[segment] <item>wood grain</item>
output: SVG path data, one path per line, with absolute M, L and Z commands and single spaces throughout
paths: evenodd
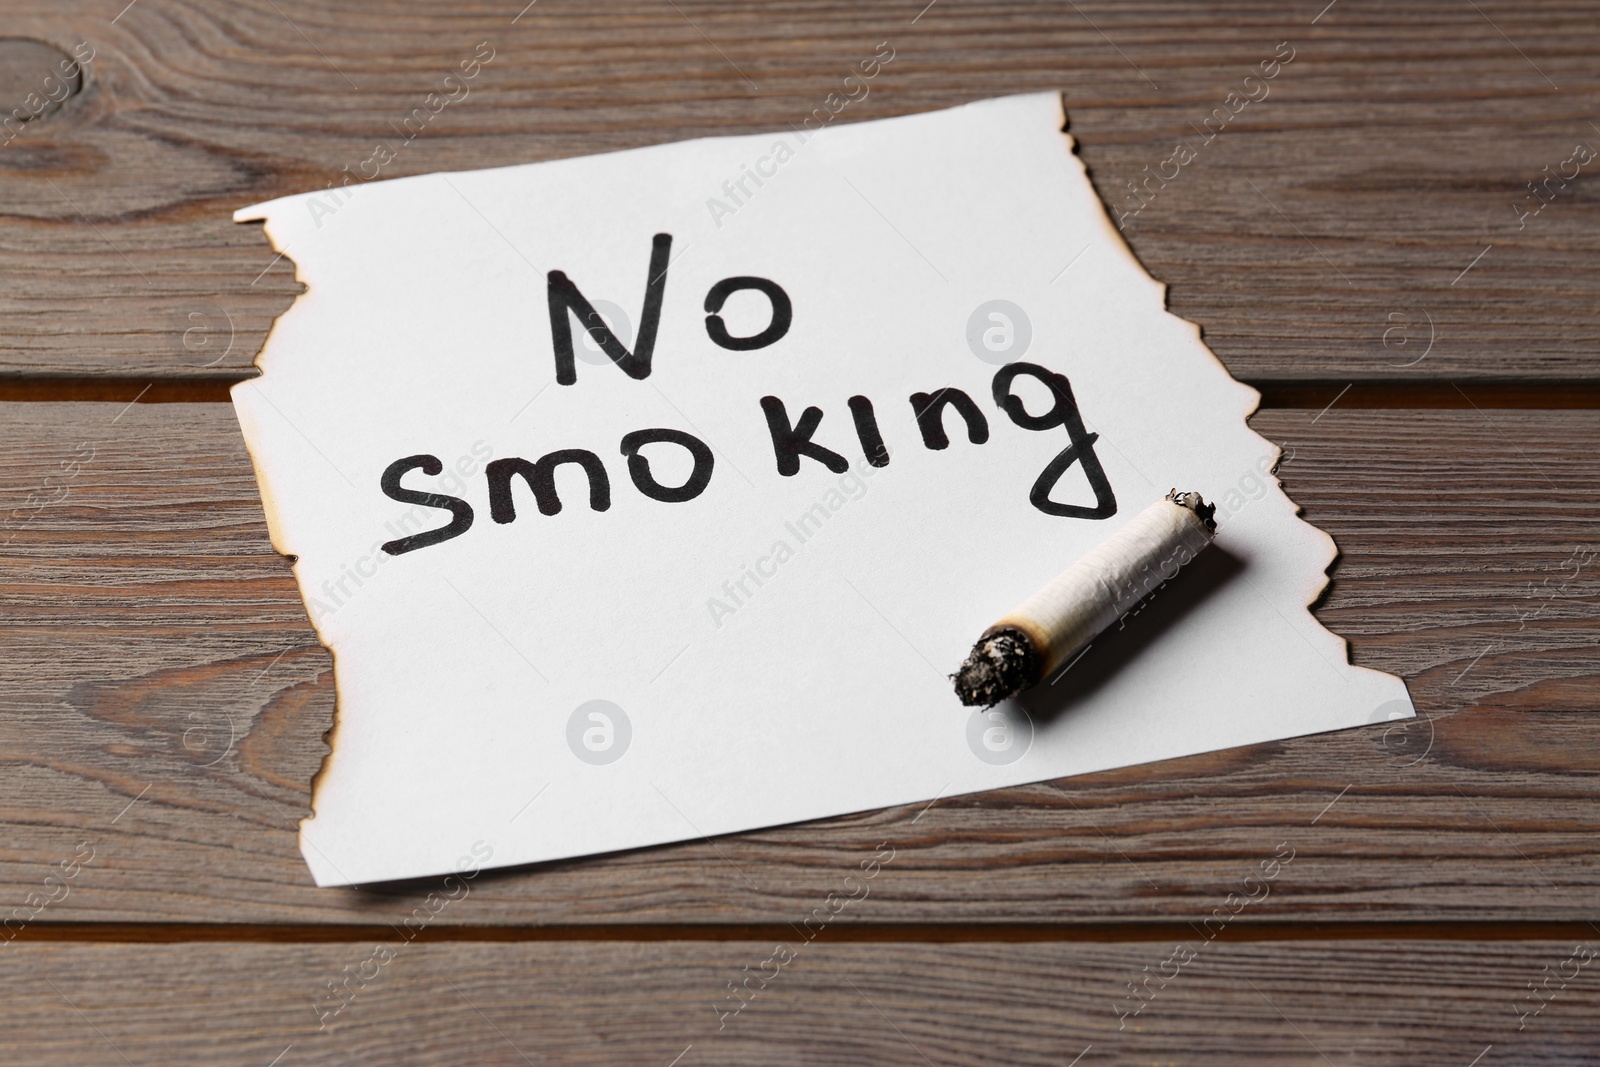
M 1585 411 L 1347 411 L 1262 413 L 1253 425 L 1285 448 L 1286 489 L 1344 550 L 1319 617 L 1350 640 L 1355 662 L 1404 675 L 1425 718 L 938 802 L 919 818 L 920 805 L 676 846 L 485 875 L 471 902 L 440 919 L 445 925 L 790 922 L 802 917 L 883 841 L 897 853 L 858 917 L 877 923 L 1190 922 L 1206 916 L 1282 843 L 1297 851 L 1292 868 L 1248 923 L 1590 919 L 1600 876 L 1592 845 L 1600 825 L 1596 691 L 1600 558 L 1573 563 L 1575 551 L 1600 547 L 1600 413 Z M 425 883 L 343 890 L 315 890 L 294 841 L 334 713 L 330 661 L 311 633 L 285 561 L 270 552 L 254 480 L 230 408 L 214 404 L 117 405 L 1 404 L 0 617 L 7 652 L 0 664 L 0 901 L 18 904 L 82 841 L 97 851 L 80 884 L 39 922 L 362 923 L 400 921 L 437 886 Z
M 314 1064 L 323 1063 L 650 1065 L 933 1065 L 1149 1063 L 1449 1067 L 1585 1063 L 1600 1055 L 1600 986 L 1592 956 L 1600 940 L 1477 944 L 1430 942 L 1247 944 L 1202 943 L 1027 945 L 830 944 L 826 930 L 807 943 L 789 934 L 789 956 L 774 957 L 774 942 L 433 945 L 393 934 L 340 945 L 12 945 L 0 980 L 10 1024 L 0 1044 L 9 1062 Z M 1153 994 L 1136 1016 L 1128 986 L 1148 975 Z M 748 1001 L 735 1015 L 728 986 L 748 978 Z M 1526 988 L 1551 976 L 1541 1011 Z M 342 1001 L 327 993 L 350 974 Z
M 0 399 L 106 403 L 0 403 L 0 975 L 3 1062 L 750 1064 L 1566 1064 L 1600 1059 L 1600 989 L 1592 961 L 1564 985 L 1577 946 L 1598 947 L 1599 860 L 1600 431 L 1593 163 L 1532 215 L 1529 187 L 1600 136 L 1594 7 L 1574 0 L 1421 0 L 1414 4 L 1011 0 L 864 5 L 825 0 L 759 5 L 734 0 L 316 5 L 300 0 L 12 0 L 0 35 L 0 97 L 25 96 L 43 61 L 92 47 L 80 92 L 0 138 Z M 441 911 L 436 882 L 316 890 L 294 840 L 335 712 L 330 660 L 311 632 L 286 563 L 269 550 L 255 481 L 227 405 L 127 401 L 220 399 L 300 288 L 257 227 L 230 223 L 235 207 L 340 182 L 383 142 L 400 150 L 381 178 L 567 157 L 708 135 L 789 129 L 882 41 L 896 58 L 838 121 L 865 121 L 1017 92 L 1061 90 L 1093 183 L 1123 221 L 1130 246 L 1236 375 L 1268 387 L 1257 430 L 1285 446 L 1285 488 L 1343 549 L 1317 615 L 1350 642 L 1353 661 L 1404 675 L 1424 718 L 1108 773 L 640 852 L 483 874 Z M 886 842 L 894 855 L 857 899 L 734 1017 L 727 985 L 755 973 Z M 408 139 L 395 129 L 481 41 L 495 50 L 469 92 Z M 1295 58 L 1213 141 L 1197 128 L 1282 41 Z M 368 967 L 380 945 L 395 956 L 324 1029 L 329 984 Z M 1134 194 L 1182 141 L 1197 158 Z M 1217 926 L 1281 856 L 1266 895 Z M 1151 974 L 1160 991 L 1136 1017 L 1129 984 Z M 1196 956 L 1160 988 L 1179 944 Z
M 840 88 L 853 63 L 887 40 L 896 58 L 838 121 L 864 121 L 1016 92 L 1063 90 L 1081 151 L 1104 198 L 1119 213 L 1135 204 L 1127 190 L 1188 140 L 1197 157 L 1157 187 L 1125 230 L 1134 250 L 1238 377 L 1254 380 L 1594 379 L 1600 313 L 1590 261 L 1597 250 L 1596 203 L 1588 173 L 1559 187 L 1534 218 L 1513 207 L 1580 143 L 1596 143 L 1600 93 L 1592 63 L 1600 32 L 1589 6 L 1565 0 L 1472 6 L 1442 0 L 1408 5 L 1227 3 L 1060 4 L 1050 0 L 890 5 L 813 0 L 769 6 L 726 2 L 567 4 L 404 4 L 393 0 L 327 8 L 298 1 L 144 0 L 111 19 L 101 0 L 19 0 L 8 5 L 6 34 L 95 50 L 83 91 L 0 150 L 0 375 L 239 378 L 299 287 L 255 227 L 230 223 L 235 207 L 344 180 L 385 140 L 399 152 L 380 178 L 542 160 L 714 134 L 789 129 Z M 394 130 L 480 41 L 495 51 L 469 91 L 408 140 Z M 1295 58 L 1210 141 L 1202 123 L 1243 81 L 1285 41 Z

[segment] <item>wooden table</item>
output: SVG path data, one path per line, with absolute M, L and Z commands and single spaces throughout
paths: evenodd
M 106 1063 L 957 1064 L 1571 1064 L 1600 1058 L 1600 730 L 1596 729 L 1600 584 L 1600 378 L 1595 169 L 1575 147 L 1600 145 L 1596 4 L 1547 0 L 1217 2 L 1058 0 L 735 3 L 681 0 L 319 4 L 282 0 L 4 0 L 0 87 L 31 119 L 0 131 L 0 526 L 0 887 L 4 1063 Z M 293 269 L 234 208 L 342 180 L 384 141 L 400 146 L 380 177 L 542 160 L 711 134 L 783 129 L 807 115 L 884 41 L 896 57 L 840 121 L 871 119 L 1041 88 L 1063 91 L 1081 154 L 1134 250 L 1235 375 L 1264 393 L 1255 428 L 1285 446 L 1284 487 L 1343 550 L 1318 613 L 1359 663 L 1405 676 L 1421 719 L 668 848 L 482 875 L 455 901 L 428 883 L 316 890 L 295 844 L 335 712 L 330 656 L 315 640 L 285 561 L 270 551 L 257 489 L 226 394 L 298 291 Z M 460 98 L 405 140 L 403 122 L 482 41 L 494 54 Z M 805 941 L 796 929 L 864 860 L 891 852 L 862 898 Z M 84 73 L 24 104 L 63 54 L 78 49 Z M 1244 79 L 1281 45 L 1294 53 L 1264 95 Z M 1148 184 L 1180 140 L 1197 150 L 1175 177 Z M 1270 894 L 1235 907 L 1263 863 L 1274 863 Z

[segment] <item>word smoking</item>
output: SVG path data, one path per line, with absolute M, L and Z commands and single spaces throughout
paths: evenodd
M 1099 435 L 1087 430 L 1067 377 L 1035 363 L 1013 362 L 998 368 L 991 384 L 992 401 L 1016 426 L 1029 431 L 1065 430 L 1069 441 L 1037 477 L 1029 493 L 1030 504 L 1047 515 L 1094 520 L 1110 519 L 1117 511 L 1114 494 L 1094 448 Z M 547 297 L 556 382 L 565 387 L 578 383 L 572 324 L 574 317 L 611 362 L 629 378 L 642 381 L 650 376 L 671 258 L 671 234 L 654 235 L 637 338 L 629 349 L 564 271 L 552 270 L 547 275 Z M 631 483 L 646 498 L 670 504 L 687 503 L 704 493 L 716 466 L 712 449 L 693 434 L 677 428 L 651 427 L 624 433 L 619 445 Z M 705 329 L 710 340 L 721 349 L 743 353 L 773 346 L 788 333 L 794 314 L 790 296 L 777 282 L 763 277 L 735 276 L 714 283 L 704 297 Z M 489 462 L 485 470 L 491 519 L 501 525 L 518 518 L 513 486 L 521 478 L 542 516 L 557 516 L 563 507 L 554 478 L 559 467 L 574 465 L 586 474 L 590 509 L 603 512 L 611 507 L 611 481 L 605 463 L 592 450 L 572 448 L 552 451 L 535 460 L 509 456 Z M 471 503 L 460 497 L 404 486 L 401 479 L 415 470 L 438 477 L 444 465 L 436 455 L 421 453 L 394 460 L 380 475 L 380 488 L 391 500 L 450 512 L 449 524 L 385 542 L 381 551 L 398 556 L 466 534 L 476 517 Z M 807 459 L 838 475 L 851 469 L 847 456 L 815 440 L 824 412 L 806 405 L 794 421 L 781 397 L 759 397 L 779 476 L 796 477 Z M 979 446 L 990 438 L 989 422 L 980 405 L 962 389 L 942 387 L 908 396 L 924 446 L 937 452 L 951 445 L 944 419 L 950 409 L 960 417 L 968 441 Z M 869 397 L 849 396 L 847 405 L 865 461 L 872 467 L 887 467 L 891 457 Z M 734 335 L 720 314 L 731 294 L 747 290 L 760 293 L 770 306 L 770 320 L 758 334 Z M 679 485 L 665 485 L 654 476 L 646 447 L 680 447 L 692 461 L 689 476 Z M 1052 501 L 1051 491 L 1074 464 L 1080 467 L 1095 498 L 1093 506 Z M 1032 378 L 1050 394 L 1050 407 L 1039 413 L 1030 412 L 1013 386 L 1020 377 Z
M 991 706 L 1049 677 L 1068 664 L 1116 619 L 1128 612 L 1210 543 L 1215 535 L 1214 505 L 1207 505 L 1197 493 L 1172 490 L 984 631 L 952 680 L 964 706 Z

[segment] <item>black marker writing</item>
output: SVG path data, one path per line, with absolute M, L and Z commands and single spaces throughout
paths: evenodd
M 547 293 L 557 383 L 564 385 L 576 384 L 574 350 L 569 313 L 574 313 L 601 350 L 631 378 L 641 380 L 648 377 L 663 303 L 672 237 L 662 232 L 654 237 L 638 334 L 632 353 L 624 346 L 594 308 L 564 272 L 557 270 L 549 271 Z
M 381 487 L 386 496 L 399 502 L 449 510 L 454 518 L 447 526 L 407 536 L 385 543 L 381 550 L 391 555 L 398 555 L 445 541 L 467 532 L 473 521 L 473 510 L 467 502 L 457 497 L 403 488 L 401 478 L 412 470 L 420 468 L 428 476 L 437 476 L 443 469 L 442 462 L 434 455 L 420 454 L 397 460 L 386 468 L 380 480 Z

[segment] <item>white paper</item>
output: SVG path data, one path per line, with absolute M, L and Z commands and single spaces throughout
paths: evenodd
M 302 594 L 336 665 L 337 727 L 300 841 L 318 885 L 361 883 L 633 848 L 915 802 L 1412 715 L 1401 680 L 1347 664 L 1345 644 L 1308 614 L 1336 551 L 1329 537 L 1302 521 L 1268 473 L 1279 450 L 1245 426 L 1259 394 L 1231 378 L 1123 245 L 1072 150 L 1058 96 L 1040 93 L 826 130 L 710 139 L 540 164 L 403 179 L 279 199 L 235 215 L 260 220 L 309 288 L 278 321 L 258 362 L 265 375 L 233 389 L 277 550 L 293 556 Z M 986 714 L 961 707 L 947 677 L 988 624 L 1173 486 L 1219 503 L 1217 544 L 1049 686 Z M 1068 443 L 1067 430 L 1020 428 L 990 395 L 1000 365 L 1021 359 L 1067 376 L 1118 509 L 1106 520 L 1047 515 L 1028 501 L 1035 478 Z M 649 377 L 630 378 L 573 321 L 576 384 L 556 384 L 546 273 L 558 269 L 629 338 L 638 332 L 654 234 L 671 234 L 670 264 Z M 688 432 L 714 450 L 711 481 L 694 500 L 662 503 L 636 489 L 619 446 L 624 433 L 653 426 Z M 712 343 L 703 302 L 721 278 L 770 278 L 790 297 L 793 323 L 774 345 L 738 352 Z M 492 522 L 485 462 L 589 449 L 610 479 L 610 508 L 594 511 L 579 467 L 558 468 L 559 515 L 541 515 L 526 482 L 513 478 L 514 522 Z M 455 478 L 411 471 L 401 484 L 463 498 L 475 515 L 464 535 L 396 556 L 378 550 L 397 533 L 446 525 L 450 514 L 386 497 L 379 476 L 397 458 L 434 455 Z M 812 404 L 825 413 L 813 440 L 849 458 L 843 476 L 806 457 L 795 476 L 780 476 L 761 397 L 780 397 L 792 422 Z M 947 387 L 965 391 L 987 419 L 988 441 L 973 445 L 957 410 L 944 411 L 949 447 L 926 448 L 909 397 Z M 721 314 L 731 335 L 759 334 L 772 315 L 765 295 L 735 292 Z M 870 468 L 846 401 L 869 397 L 892 459 Z M 665 443 L 645 448 L 658 482 L 677 486 L 691 470 L 687 451 Z M 1081 463 L 1054 488 L 1054 501 L 1095 503 Z M 1044 386 L 1024 376 L 1015 389 L 1034 415 L 1050 406 Z

